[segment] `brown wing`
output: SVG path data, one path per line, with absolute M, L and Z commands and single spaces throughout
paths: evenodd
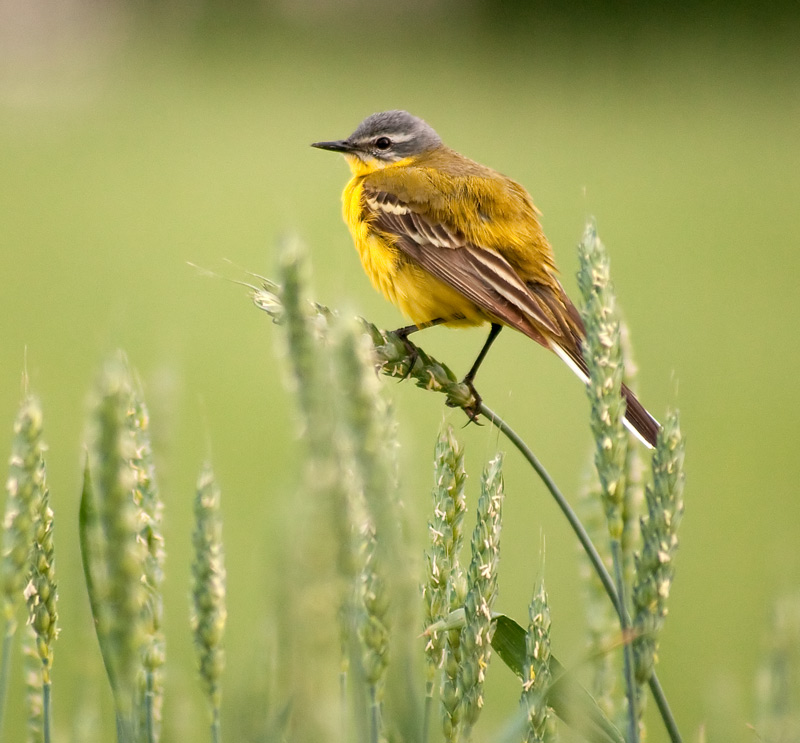
M 380 191 L 372 191 L 365 187 L 364 206 L 373 227 L 387 234 L 406 257 L 440 280 L 465 296 L 492 317 L 516 329 L 545 346 L 549 345 L 544 335 L 559 338 L 562 334 L 561 325 L 551 309 L 518 275 L 505 258 L 498 253 L 469 243 L 463 234 L 447 225 L 433 221 L 412 205 L 403 203 L 394 195 Z

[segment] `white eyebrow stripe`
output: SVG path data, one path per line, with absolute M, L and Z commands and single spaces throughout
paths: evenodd
M 379 135 L 371 135 L 367 138 L 361 139 L 357 142 L 361 145 L 370 145 L 378 138 L 384 136 L 390 139 L 392 143 L 392 145 L 403 144 L 415 138 L 414 133 L 389 133 L 391 134 Z

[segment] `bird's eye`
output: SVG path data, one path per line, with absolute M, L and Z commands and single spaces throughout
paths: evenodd
M 392 143 L 388 137 L 382 136 L 375 140 L 374 144 L 377 149 L 381 150 L 385 150 L 389 149 Z

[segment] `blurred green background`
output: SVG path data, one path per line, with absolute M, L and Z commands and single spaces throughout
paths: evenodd
M 656 415 L 679 406 L 688 443 L 686 515 L 658 673 L 687 740 L 705 725 L 710 740 L 750 740 L 756 674 L 774 600 L 800 586 L 798 443 L 798 205 L 800 201 L 800 62 L 797 16 L 778 3 L 765 14 L 742 4 L 632 6 L 586 2 L 566 10 L 537 5 L 411 1 L 388 6 L 363 2 L 181 3 L 103 6 L 72 0 L 55 8 L 43 2 L 6 2 L 0 9 L 0 451 L 8 451 L 23 365 L 44 404 L 61 594 L 61 627 L 54 672 L 56 739 L 98 740 L 112 713 L 83 590 L 77 544 L 77 516 L 87 392 L 103 357 L 122 347 L 143 377 L 154 430 L 161 488 L 166 501 L 168 669 L 164 740 L 194 740 L 206 724 L 186 629 L 192 495 L 199 464 L 210 448 L 223 493 L 230 610 L 223 729 L 242 730 L 246 691 L 267 666 L 257 651 L 278 581 L 270 554 L 285 502 L 298 497 L 298 447 L 276 329 L 237 286 L 199 274 L 188 261 L 238 279 L 248 270 L 274 276 L 279 236 L 296 232 L 310 247 L 317 299 L 393 328 L 404 320 L 369 287 L 340 216 L 339 194 L 348 174 L 342 159 L 309 148 L 309 142 L 346 136 L 369 112 L 403 107 L 427 119 L 451 146 L 525 183 L 539 206 L 569 292 L 575 296 L 576 244 L 587 216 L 595 214 L 634 341 L 641 398 Z M 514 333 L 504 333 L 479 376 L 481 394 L 526 438 L 567 494 L 574 498 L 589 463 L 588 405 L 581 387 L 558 360 Z M 499 609 L 524 621 L 544 535 L 556 652 L 568 666 L 584 657 L 584 623 L 574 540 L 542 487 L 514 452 L 509 452 Z M 406 501 L 410 504 L 420 551 L 425 537 L 433 445 L 442 417 L 461 427 L 463 415 L 408 384 L 387 383 L 398 403 Z M 484 332 L 436 329 L 425 334 L 422 347 L 463 373 L 483 342 Z M 495 661 L 479 734 L 488 740 L 516 706 L 516 680 Z M 467 447 L 474 505 L 480 467 L 498 448 L 509 449 L 491 428 L 470 426 L 458 434 Z M 6 719 L 9 740 L 23 734 L 17 686 Z M 665 739 L 655 723 L 650 740 Z

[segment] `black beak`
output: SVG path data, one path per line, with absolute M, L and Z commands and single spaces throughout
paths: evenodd
M 334 141 L 326 141 L 313 143 L 311 146 L 317 148 L 330 151 L 343 153 L 352 152 L 355 147 L 346 140 L 338 140 Z

